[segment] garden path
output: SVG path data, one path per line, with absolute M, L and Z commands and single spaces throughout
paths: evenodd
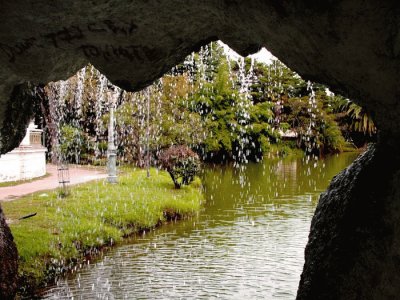
M 59 185 L 58 181 L 57 166 L 55 165 L 49 164 L 46 166 L 46 170 L 49 175 L 40 179 L 33 180 L 28 182 L 6 187 L 0 187 L 0 202 L 5 201 L 11 201 L 23 196 L 39 191 L 43 190 L 56 189 Z M 70 185 L 73 185 L 97 179 L 107 178 L 107 175 L 104 170 L 105 169 L 89 167 L 82 166 L 70 165 L 69 168 Z

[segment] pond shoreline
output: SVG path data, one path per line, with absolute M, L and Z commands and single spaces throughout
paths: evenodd
M 24 291 L 20 290 L 18 294 L 24 297 L 36 298 L 40 299 L 44 295 L 46 290 L 53 285 L 55 285 L 58 279 L 67 277 L 73 274 L 78 269 L 90 264 L 95 263 L 100 260 L 109 251 L 115 247 L 118 247 L 129 243 L 133 239 L 140 236 L 166 225 L 170 224 L 171 222 L 175 222 L 187 220 L 194 216 L 194 214 L 185 214 L 187 215 L 176 214 L 175 218 L 167 219 L 159 222 L 152 227 L 147 228 L 143 228 L 136 232 L 133 232 L 127 235 L 123 236 L 123 240 L 117 243 L 111 244 L 105 244 L 101 246 L 90 249 L 89 253 L 82 254 L 82 257 L 76 259 L 73 263 L 69 265 L 67 264 L 62 267 L 66 269 L 62 273 L 56 274 L 47 281 L 43 282 L 38 286 L 26 286 Z M 24 279 L 20 278 L 19 281 L 24 281 Z
M 37 212 L 37 216 L 24 220 L 17 221 L 10 224 L 19 252 L 19 296 L 24 297 L 39 297 L 48 286 L 59 278 L 75 272 L 82 265 L 95 261 L 114 246 L 122 244 L 131 237 L 152 230 L 169 222 L 190 218 L 202 208 L 203 198 L 201 181 L 197 178 L 194 183 L 179 190 L 175 190 L 167 172 L 152 169 L 150 179 L 146 177 L 146 170 L 131 170 L 121 177 L 117 185 L 110 186 L 102 181 L 91 182 L 71 188 L 71 194 L 63 199 L 58 198 L 56 191 L 39 192 L 13 201 L 1 204 L 8 219 L 17 220 L 18 216 L 27 214 L 33 210 Z
M 352 162 L 357 154 L 344 154 L 331 156 L 317 161 L 307 161 L 302 158 L 266 159 L 259 164 L 251 163 L 242 169 L 231 165 L 203 166 L 202 179 L 205 203 L 199 214 L 188 220 L 169 224 L 140 236 L 135 237 L 105 253 L 100 259 L 76 271 L 72 275 L 59 280 L 56 286 L 49 286 L 43 293 L 43 299 L 63 299 L 67 298 L 86 299 L 98 298 L 109 299 L 183 299 L 194 298 L 205 299 L 219 297 L 226 299 L 294 299 L 304 263 L 304 248 L 307 242 L 311 219 L 320 194 L 325 190 L 331 178 Z

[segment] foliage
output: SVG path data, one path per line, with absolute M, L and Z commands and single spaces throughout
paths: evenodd
M 61 127 L 61 132 L 60 147 L 61 153 L 65 160 L 72 163 L 79 163 L 82 157 L 86 157 L 89 149 L 91 148 L 87 137 L 81 129 L 74 127 L 70 125 L 65 125 Z
M 278 60 L 273 60 L 271 64 L 267 65 L 260 63 L 256 63 L 254 70 L 257 80 L 252 86 L 252 94 L 255 102 L 262 101 L 270 101 L 274 103 L 281 102 L 285 102 L 287 99 L 295 97 L 300 97 L 308 95 L 307 86 L 306 82 L 301 77 L 291 70 Z
M 283 105 L 283 112 L 281 117 L 286 129 L 288 124 L 298 132 L 297 146 L 298 146 L 304 149 L 311 146 L 311 152 L 318 155 L 331 152 L 340 152 L 346 144 L 338 125 L 334 120 L 334 116 L 324 109 L 324 103 L 323 98 L 326 95 L 320 91 L 316 93 L 316 98 L 317 106 L 314 113 L 309 108 L 309 97 L 291 98 Z
M 182 144 L 195 145 L 200 143 L 205 135 L 203 125 L 198 114 L 189 111 L 186 97 L 189 92 L 190 86 L 187 76 L 184 74 L 175 76 L 166 76 L 160 81 L 144 91 L 136 93 L 126 93 L 116 112 L 116 128 L 118 139 L 118 148 L 122 159 L 128 162 L 136 161 L 138 166 L 143 166 L 145 157 L 148 151 L 155 160 L 161 149 L 167 148 L 173 144 Z M 103 116 L 104 126 L 108 123 L 108 115 Z M 146 114 L 149 107 L 149 115 Z M 147 142 L 147 135 L 150 137 Z
M 200 168 L 200 163 L 198 155 L 195 153 L 188 147 L 184 145 L 180 145 L 178 146 L 172 146 L 168 149 L 162 152 L 160 159 L 161 167 L 167 171 L 172 179 L 176 189 L 180 189 L 182 185 L 189 185 L 194 179 Z
M 179 190 L 171 189 L 169 176 L 167 172 L 151 169 L 151 177 L 147 178 L 145 171 L 139 170 L 125 169 L 125 175 L 120 177 L 118 184 L 110 185 L 102 180 L 71 187 L 70 194 L 64 199 L 57 198 L 57 191 L 39 192 L 1 205 L 11 222 L 10 227 L 18 249 L 20 259 L 19 261 L 20 289 L 35 288 L 42 285 L 69 270 L 89 257 L 99 254 L 99 250 L 119 242 L 125 237 L 142 230 L 154 227 L 170 219 L 183 218 L 192 214 L 200 209 L 203 199 L 200 180 L 196 179 L 192 185 L 183 187 Z M 37 216 L 24 220 L 17 220 L 22 216 L 32 213 L 37 212 Z
M 374 123 L 371 115 L 363 108 L 351 101 L 338 95 L 332 95 L 328 101 L 331 108 L 335 116 L 335 119 L 339 125 L 343 136 L 347 140 L 354 146 L 363 147 L 367 143 L 376 141 L 377 130 Z
M 320 153 L 327 153 L 342 152 L 344 148 L 346 143 L 344 137 L 343 137 L 339 127 L 332 117 L 327 115 L 324 119 L 320 126 L 318 134 L 319 140 L 318 146 L 321 150 L 320 149 Z
M 211 50 L 214 61 L 212 77 L 208 74 L 209 81 L 201 81 L 201 76 L 198 80 L 199 88 L 195 91 L 190 99 L 192 111 L 196 112 L 200 115 L 206 129 L 207 135 L 203 142 L 196 147 L 202 155 L 203 159 L 215 160 L 219 161 L 223 160 L 232 159 L 236 161 L 245 162 L 249 160 L 258 160 L 269 147 L 270 141 L 276 138 L 271 125 L 273 118 L 272 104 L 266 100 L 260 99 L 253 101 L 253 97 L 239 92 L 238 88 L 241 84 L 238 73 L 234 74 L 229 68 L 231 64 L 229 62 L 218 47 L 214 46 Z M 239 68 L 235 65 L 234 70 Z M 212 73 L 205 70 L 207 74 Z M 244 67 L 248 69 L 249 65 Z
M 349 101 L 345 107 L 346 113 L 352 120 L 352 122 L 350 126 L 350 129 L 355 131 L 357 132 L 361 132 L 370 136 L 371 136 L 376 133 L 376 128 L 374 123 L 369 113 L 364 110 L 361 106 L 359 106 L 353 102 Z
M 357 139 L 363 142 L 371 140 L 376 131 L 370 116 L 343 97 L 327 93 L 325 86 L 307 82 L 279 61 L 274 59 L 270 64 L 257 63 L 248 58 L 232 62 L 218 43 L 211 43 L 190 56 L 183 62 L 143 91 L 132 93 L 122 91 L 115 97 L 116 111 L 116 140 L 119 160 L 142 167 L 149 157 L 154 166 L 160 151 L 174 145 L 188 145 L 204 159 L 216 161 L 233 160 L 238 162 L 257 161 L 271 149 L 271 145 L 280 144 L 289 136 L 280 137 L 280 133 L 288 131 L 298 134 L 291 146 L 318 154 L 341 151 L 346 140 L 352 142 L 358 133 Z M 42 118 L 36 118 L 42 123 L 42 127 L 47 127 L 49 147 L 56 144 L 59 139 L 56 129 L 65 125 L 80 129 L 93 145 L 87 149 L 87 155 L 92 157 L 92 161 L 105 159 L 105 152 L 101 145 L 107 142 L 110 95 L 110 83 L 94 67 L 89 65 L 65 82 L 50 84 L 44 88 L 45 94 L 41 108 Z M 66 111 L 58 123 L 50 120 L 59 112 L 51 109 L 50 104 L 55 98 L 59 109 Z M 78 158 L 69 157 L 74 161 Z

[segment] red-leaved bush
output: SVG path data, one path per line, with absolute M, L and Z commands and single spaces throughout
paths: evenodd
M 166 170 L 170 175 L 176 188 L 179 189 L 183 185 L 187 185 L 191 183 L 196 175 L 200 169 L 200 161 L 198 155 L 194 152 L 186 145 L 181 145 L 177 146 L 172 146 L 166 150 L 162 152 L 159 158 L 160 163 L 162 168 Z

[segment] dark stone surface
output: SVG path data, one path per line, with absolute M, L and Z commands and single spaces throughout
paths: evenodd
M 27 125 L 33 113 L 33 103 L 35 97 L 33 92 L 34 88 L 32 84 L 26 83 L 15 86 L 12 92 L 10 100 L 6 107 L 3 125 L 0 129 L 0 147 L 6 152 L 10 151 L 19 146 L 20 142 L 25 136 Z
M 400 291 L 400 218 L 400 155 L 385 145 L 372 146 L 349 167 L 334 178 L 326 192 L 322 194 L 312 221 L 309 240 L 305 253 L 305 263 L 298 292 L 297 299 L 322 299 L 326 300 L 335 299 L 397 299 Z
M 17 288 L 17 277 L 18 263 L 17 265 L 18 252 L 9 228 L 5 221 L 5 217 L 0 206 L 0 299 L 5 300 L 9 299 L 13 299 Z
M 236 1 L 220 0 L 185 1 L 181 0 L 160 1 L 156 0 L 122 2 L 118 0 L 99 0 L 95 2 L 75 0 L 33 1 L 15 0 L 3 1 L 0 13 L 0 65 L 0 127 L 5 126 L 5 109 L 13 100 L 10 96 L 14 87 L 24 82 L 46 83 L 52 80 L 65 79 L 90 62 L 111 80 L 125 89 L 136 90 L 146 86 L 183 59 L 187 55 L 209 41 L 220 39 L 242 54 L 248 54 L 264 46 L 295 71 L 309 79 L 329 85 L 333 91 L 339 91 L 365 106 L 373 114 L 380 129 L 398 134 L 400 113 L 398 104 L 400 92 L 398 81 L 400 71 L 400 1 L 354 0 L 326 1 L 296 0 L 279 1 L 273 0 Z

